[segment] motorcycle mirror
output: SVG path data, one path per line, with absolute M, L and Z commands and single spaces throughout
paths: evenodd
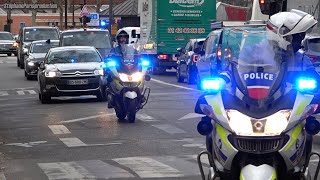
M 208 136 L 213 130 L 213 126 L 211 122 L 211 119 L 210 118 L 206 116 L 207 117 L 203 117 L 199 123 L 198 122 L 197 129 L 199 133 L 200 134 L 204 136 Z
M 311 116 L 307 118 L 306 121 L 305 128 L 307 133 L 311 135 L 315 135 L 319 133 L 320 131 L 320 124 L 315 117 Z
M 145 75 L 145 79 L 146 81 L 150 81 L 151 79 L 152 78 L 148 75 Z

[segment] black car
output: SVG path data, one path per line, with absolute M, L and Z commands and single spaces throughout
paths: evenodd
M 178 82 L 184 82 L 186 78 L 187 80 L 188 85 L 189 84 L 193 84 L 196 82 L 198 69 L 196 65 L 198 60 L 199 55 L 193 52 L 195 48 L 200 48 L 202 45 L 205 39 L 203 38 L 201 39 L 190 39 L 187 43 L 184 48 L 179 48 L 177 49 L 178 53 L 177 70 L 176 76 Z
M 27 53 L 31 42 L 39 40 L 49 40 L 47 39 L 55 40 L 59 40 L 59 30 L 57 27 L 41 26 L 33 26 L 31 27 L 25 27 L 21 28 L 19 34 L 17 42 L 19 46 L 18 47 L 17 66 L 23 69 L 25 64 L 24 62 L 25 60 L 25 56 Z
M 60 37 L 60 46 L 92 46 L 96 48 L 100 53 L 103 58 L 104 58 L 108 57 L 108 53 L 109 54 L 112 47 L 112 42 L 110 36 L 110 34 L 108 30 L 98 29 L 74 29 L 70 30 L 62 31 Z
M 48 103 L 51 101 L 51 97 L 68 96 L 96 95 L 99 101 L 105 101 L 105 79 L 103 67 L 102 68 L 103 61 L 101 56 L 96 48 L 89 46 L 71 46 L 69 47 L 61 47 L 51 48 L 48 52 L 44 60 L 40 65 L 38 73 L 39 97 L 42 103 Z
M 40 63 L 41 62 L 43 61 L 46 55 L 50 48 L 57 47 L 59 46 L 59 40 L 42 40 L 38 41 L 33 41 L 30 46 L 25 63 L 25 77 L 29 80 L 34 76 L 36 77 Z
M 0 54 L 8 54 L 6 55 L 11 56 L 13 54 L 17 55 L 17 48 L 18 44 L 15 41 L 13 35 L 9 32 L 2 32 L 4 31 L 0 32 Z

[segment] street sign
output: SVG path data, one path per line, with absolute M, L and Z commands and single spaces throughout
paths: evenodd
M 25 22 L 21 22 L 19 23 L 20 27 L 25 27 Z
M 91 20 L 95 20 L 99 21 L 99 14 L 97 13 L 92 13 L 90 14 Z
M 97 13 L 91 13 L 90 15 L 91 19 L 89 24 L 88 22 L 88 26 L 99 26 L 99 14 Z
M 84 6 L 81 11 L 80 14 L 80 16 L 90 16 L 90 12 L 87 6 Z

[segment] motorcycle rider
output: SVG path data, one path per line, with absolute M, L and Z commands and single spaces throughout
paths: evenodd
M 129 42 L 129 34 L 123 30 L 119 30 L 116 35 L 117 45 L 116 47 L 112 48 L 110 52 L 112 59 L 116 60 L 116 61 L 118 65 L 117 70 L 120 72 L 126 71 L 127 69 L 123 60 L 124 56 L 124 52 L 126 51 L 126 46 L 128 46 Z M 133 66 L 135 68 L 137 67 L 138 61 L 135 60 Z M 135 58 L 136 60 L 138 52 L 135 50 L 134 49 Z M 108 101 L 108 108 L 112 108 L 111 102 L 110 104 Z M 108 81 L 107 85 L 107 89 L 109 89 L 110 82 Z M 109 76 L 108 79 L 112 77 L 110 76 Z
M 316 79 L 319 85 L 320 79 L 320 75 L 316 71 L 309 57 L 305 55 L 301 49 L 302 40 L 305 38 L 307 32 L 311 31 L 312 29 L 318 22 L 313 16 L 302 11 L 296 10 L 292 10 L 289 12 L 282 12 L 272 15 L 267 23 L 267 33 L 268 39 L 267 43 L 277 43 L 277 47 L 284 53 L 290 49 L 294 53 L 294 57 L 286 60 L 287 64 L 286 81 L 292 83 L 301 75 L 311 77 Z M 233 80 L 232 74 L 228 70 L 220 73 L 219 77 L 224 80 L 224 85 L 232 84 Z M 312 136 L 308 134 L 307 139 L 307 154 L 311 153 L 312 147 Z M 319 92 L 315 92 L 316 94 L 313 100 L 313 103 L 320 103 L 320 99 Z M 320 107 L 315 111 L 315 114 L 320 113 Z M 318 88 L 315 90 L 318 91 Z

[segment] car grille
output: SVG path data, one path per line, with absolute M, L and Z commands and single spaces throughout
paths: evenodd
M 95 84 L 81 85 L 56 85 L 58 90 L 83 90 L 95 89 L 99 88 L 99 84 L 97 83 L 93 83 Z
M 265 137 L 261 138 L 243 137 L 235 137 L 233 143 L 234 141 L 234 144 L 240 151 L 258 154 L 265 153 L 270 153 L 278 151 L 288 142 L 289 138 L 288 136 L 283 136 L 279 137 L 275 137 L 269 138 Z
M 62 76 L 83 76 L 94 75 L 94 72 L 84 72 L 77 71 L 73 72 L 64 72 L 63 71 Z
M 9 49 L 13 47 L 13 45 L 11 44 L 0 44 L 0 48 L 2 48 Z

